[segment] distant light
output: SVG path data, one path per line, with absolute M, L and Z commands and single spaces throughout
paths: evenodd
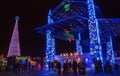
M 90 50 L 93 50 L 93 48 L 90 48 Z
M 96 44 L 95 49 L 98 49 L 98 45 L 97 46 Z
M 77 56 L 77 53 L 74 53 L 74 56 Z
M 97 60 L 100 60 L 99 56 L 98 58 L 97 56 Z
M 88 62 L 88 58 L 86 58 L 85 61 Z
M 46 64 L 47 69 L 48 68 L 48 64 Z
M 60 56 L 63 56 L 61 53 Z
M 19 20 L 21 18 L 19 16 L 15 16 L 15 20 Z
M 94 55 L 94 51 L 92 51 L 91 50 L 90 55 Z
M 82 55 L 83 55 L 83 52 L 79 53 Z
M 92 65 L 93 69 L 95 66 L 93 63 Z
M 66 53 L 66 56 L 68 56 L 68 53 Z
M 65 56 L 65 53 L 63 53 L 63 56 Z
M 71 54 L 70 52 L 70 56 L 73 56 L 72 52 Z

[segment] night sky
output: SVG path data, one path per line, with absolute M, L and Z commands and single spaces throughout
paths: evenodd
M 39 35 L 35 29 L 36 28 L 40 26 L 45 25 L 47 22 L 47 16 L 49 8 L 53 9 L 63 0 L 1 0 L 0 3 L 0 54 L 2 53 L 6 55 L 8 51 L 9 46 L 12 34 L 14 25 L 15 23 L 14 17 L 16 16 L 20 16 L 19 27 L 19 32 L 21 51 L 22 55 L 28 55 L 35 56 L 39 56 L 44 54 L 45 46 L 45 36 L 41 35 Z M 100 9 L 102 13 L 105 18 L 120 18 L 120 0 L 95 0 L 96 4 L 99 5 Z M 64 49 L 66 51 L 71 50 L 75 50 L 75 42 L 70 43 L 65 41 L 57 40 L 56 44 L 57 46 L 56 48 L 60 51 L 57 53 L 63 52 Z

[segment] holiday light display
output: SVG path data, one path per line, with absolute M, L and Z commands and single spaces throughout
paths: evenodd
M 14 56 L 20 56 L 21 55 L 20 50 L 19 37 L 18 26 L 19 16 L 16 16 L 15 19 L 16 20 L 15 25 L 13 32 L 12 37 L 9 48 L 8 52 L 7 57 Z
M 96 18 L 95 9 L 93 0 L 87 0 L 88 4 L 89 18 L 89 30 L 90 44 L 90 53 L 92 57 L 93 58 L 97 60 L 100 59 L 102 61 L 103 60 L 102 57 L 102 48 L 100 40 L 99 30 L 98 26 L 98 22 Z
M 46 61 L 46 67 L 48 67 L 48 62 L 54 59 L 55 53 L 55 39 L 53 38 L 50 30 L 47 30 L 46 33 L 46 59 L 47 63 Z M 48 24 L 52 23 L 53 21 L 50 16 L 51 14 L 51 10 L 49 10 L 48 19 Z
M 86 33 L 86 29 L 88 26 L 89 32 L 89 37 L 88 37 L 90 41 L 89 46 L 90 46 L 90 50 L 91 60 L 96 61 L 96 62 L 99 61 L 103 62 L 102 51 L 102 47 L 101 45 L 100 34 L 102 38 L 107 36 L 109 31 L 112 31 L 112 33 L 116 33 L 114 35 L 117 33 L 113 31 L 117 31 L 118 30 L 114 30 L 110 27 L 113 27 L 113 25 L 119 25 L 120 19 L 114 20 L 116 19 L 98 19 L 96 18 L 94 2 L 93 0 L 89 0 L 84 1 L 78 0 L 63 0 L 61 4 L 53 10 L 51 14 L 48 18 L 48 22 L 49 21 L 53 23 L 49 23 L 44 26 L 38 28 L 35 30 L 38 30 L 40 34 L 45 34 L 46 30 L 47 32 L 47 42 L 48 50 L 46 50 L 46 57 L 48 60 L 46 61 L 49 61 L 51 51 L 49 51 L 51 44 L 50 46 L 52 38 L 53 35 L 55 39 L 56 38 L 63 40 L 69 40 L 71 42 L 72 39 L 69 38 L 73 38 L 76 42 L 76 52 L 79 53 L 83 54 L 82 49 L 81 43 L 84 44 L 82 41 L 84 41 L 84 39 L 81 40 L 81 36 L 79 35 L 83 35 L 84 30 Z M 59 55 L 61 56 L 68 56 L 65 54 L 66 53 Z M 101 33 L 99 33 L 99 28 L 101 31 Z M 113 54 L 110 56 L 114 58 Z M 53 38 L 53 44 L 55 40 Z M 85 44 L 88 43 L 86 40 Z M 99 26 L 98 28 L 98 24 L 99 22 Z M 105 34 L 106 36 L 102 35 Z M 89 5 L 88 6 L 88 7 L 85 6 Z M 95 66 L 94 63 L 93 65 Z M 87 3 L 85 2 L 87 1 Z M 54 23 L 53 21 L 54 19 Z M 83 37 L 84 38 L 84 35 Z
M 64 4 L 64 8 L 66 12 L 70 10 L 70 4 L 66 4 L 65 6 Z
M 78 54 L 82 54 L 82 47 L 80 43 L 81 39 L 81 36 L 79 32 L 78 34 L 78 38 L 76 40 L 76 50 Z
M 110 38 L 109 42 L 106 43 L 107 55 L 106 53 L 107 57 L 107 60 L 111 62 L 112 63 L 114 63 L 115 62 L 114 57 L 114 53 L 113 48 L 111 35 Z

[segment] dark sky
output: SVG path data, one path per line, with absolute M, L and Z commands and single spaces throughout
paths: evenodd
M 45 36 L 42 36 L 37 33 L 34 29 L 37 27 L 44 25 L 47 23 L 47 16 L 49 8 L 53 9 L 54 8 L 63 0 L 1 0 L 0 3 L 0 54 L 3 53 L 6 55 L 7 54 L 10 41 L 12 34 L 13 29 L 15 22 L 14 17 L 17 15 L 21 17 L 19 23 L 19 27 L 20 41 L 21 51 L 22 55 L 27 55 L 38 56 L 43 54 L 43 50 L 45 50 Z M 102 13 L 103 13 L 104 17 L 109 18 L 113 17 L 114 18 L 120 18 L 120 1 L 118 0 L 95 0 L 97 5 L 99 5 Z M 72 42 L 73 43 L 66 42 L 64 41 L 62 42 L 59 40 L 58 39 L 56 44 L 60 51 L 61 50 L 75 50 L 75 47 L 71 47 L 76 43 Z M 64 43 L 66 47 L 62 46 Z M 59 44 L 57 43 L 60 42 Z

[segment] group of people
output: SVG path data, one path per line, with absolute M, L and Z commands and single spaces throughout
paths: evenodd
M 2 61 L 0 61 L 0 71 L 2 71 L 3 67 L 5 71 L 20 72 L 20 71 L 24 72 L 27 71 L 31 71 L 42 70 L 42 69 L 47 67 L 45 67 L 45 63 L 46 63 L 44 58 L 38 57 L 31 58 L 31 57 L 25 59 L 19 60 L 14 57 L 9 57 L 11 58 L 7 58 L 7 63 L 5 63 Z M 78 74 L 78 73 L 82 75 L 85 75 L 86 71 L 86 63 L 84 59 L 80 59 L 81 58 L 77 59 L 64 59 L 63 61 L 59 60 L 53 60 L 48 62 L 48 69 L 51 70 L 52 70 L 59 73 L 59 74 L 64 73 L 72 72 L 76 74 Z M 103 72 L 103 71 L 107 73 L 113 73 L 114 71 L 118 71 L 120 70 L 119 65 L 117 62 L 111 64 L 109 61 L 107 61 L 103 64 L 100 60 L 93 59 L 94 66 L 95 70 L 95 73 Z
M 70 59 L 66 60 L 64 60 L 64 63 L 60 62 L 59 60 L 49 61 L 48 66 L 49 66 L 49 70 L 53 70 L 58 72 L 59 73 L 65 73 L 69 72 L 78 73 L 82 75 L 85 75 L 86 71 L 86 64 L 84 60 Z
M 31 57 L 25 59 L 19 60 L 15 58 L 17 57 L 11 57 L 7 58 L 7 65 L 1 66 L 0 65 L 0 70 L 3 71 L 1 70 L 3 67 L 5 72 L 6 71 L 18 72 L 22 71 L 23 72 L 28 71 L 41 70 L 42 70 L 44 62 L 42 58 L 38 57 L 31 58 Z M 3 62 L 2 63 L 3 65 Z
M 107 62 L 104 64 L 104 72 L 111 73 L 116 72 L 120 70 L 119 68 L 119 64 L 117 62 L 113 63 Z
M 107 61 L 103 63 L 99 60 L 93 60 L 95 67 L 95 73 L 103 72 L 104 71 L 106 73 L 112 73 L 120 70 L 119 68 L 120 66 L 118 63 L 119 62 L 112 63 L 114 62 Z
M 79 60 L 75 59 L 70 59 L 66 60 L 65 58 L 64 63 L 63 63 L 59 60 L 49 61 L 48 66 L 49 70 L 53 70 L 59 73 L 60 74 L 61 73 L 65 73 L 72 72 L 76 74 L 79 73 L 77 74 L 85 75 L 86 71 L 86 63 L 83 59 Z M 120 67 L 118 63 L 117 62 L 113 63 L 111 63 L 107 61 L 104 63 L 103 63 L 99 60 L 93 60 L 94 65 L 95 73 L 105 72 L 106 73 L 112 73 L 118 71 L 120 71 L 120 68 L 118 67 Z

